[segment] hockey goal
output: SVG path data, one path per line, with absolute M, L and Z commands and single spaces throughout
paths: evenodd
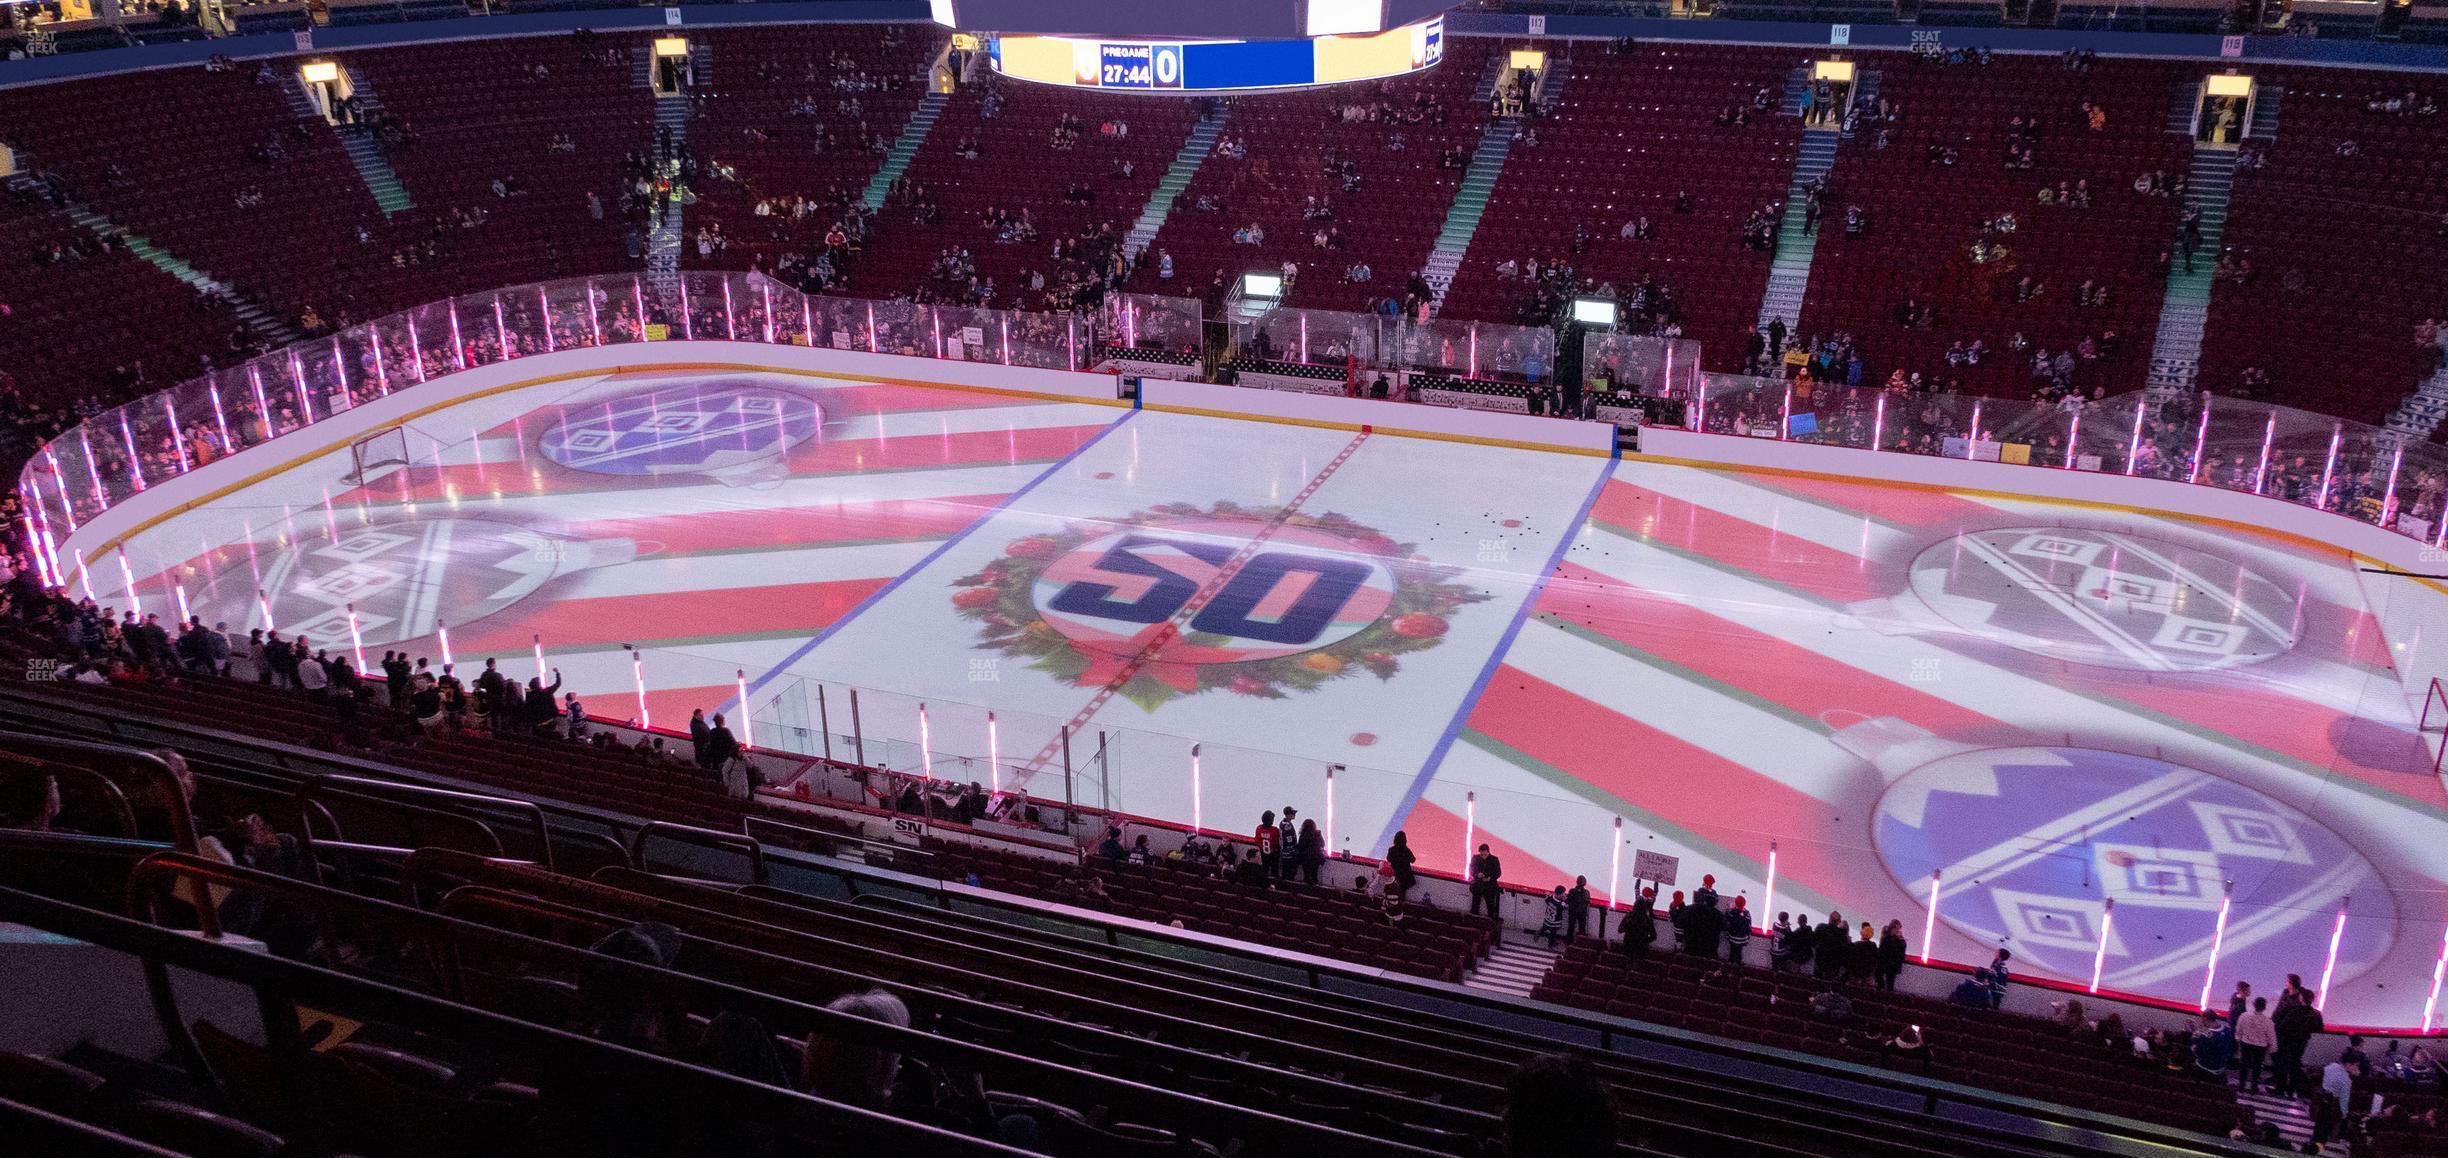
M 369 434 L 353 442 L 349 449 L 351 470 L 342 481 L 348 486 L 363 486 L 395 469 L 406 469 L 410 464 L 405 428 L 396 426 Z

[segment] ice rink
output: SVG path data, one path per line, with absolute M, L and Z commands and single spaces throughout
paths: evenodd
M 639 672 L 654 723 L 678 726 L 695 706 L 733 711 L 744 672 L 756 742 L 816 744 L 817 688 L 839 744 L 853 687 L 870 761 L 1233 832 L 1286 803 L 1331 826 L 1336 849 L 1375 855 L 1402 829 L 1430 868 L 1459 869 L 1468 831 L 1503 854 L 1509 881 L 1632 891 L 1636 853 L 1674 856 L 1684 890 L 1707 872 L 1753 907 L 1905 924 L 1917 952 L 1935 886 L 1937 957 L 1978 962 L 2006 944 L 2028 971 L 2191 1003 L 2226 910 L 2217 989 L 2319 972 L 2344 903 L 2331 1024 L 2419 1023 L 2448 919 L 2448 801 L 2415 721 L 2429 675 L 2393 661 L 2424 622 L 2448 623 L 2438 592 L 2360 571 L 2345 553 L 2237 528 L 2048 501 L 1726 470 L 787 373 L 585 376 L 504 390 L 413 420 L 402 433 L 409 460 L 349 486 L 350 455 L 337 449 L 144 527 L 123 559 L 147 608 L 296 633 L 345 650 L 352 604 L 365 649 L 439 657 L 442 625 L 463 668 L 492 655 L 523 679 L 537 644 L 597 717 L 635 717 Z M 105 604 L 126 598 L 119 559 L 87 560 Z

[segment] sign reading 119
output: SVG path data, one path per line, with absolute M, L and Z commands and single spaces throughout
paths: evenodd
M 1100 87 L 1149 89 L 1182 88 L 1181 48 L 1177 45 L 1159 45 L 1106 43 L 1100 45 L 1100 67 L 1098 81 Z

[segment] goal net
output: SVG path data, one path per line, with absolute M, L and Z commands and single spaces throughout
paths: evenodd
M 361 486 L 395 469 L 404 469 L 410 465 L 407 442 L 404 427 L 392 427 L 363 436 L 350 445 L 350 472 L 342 481 L 349 486 Z

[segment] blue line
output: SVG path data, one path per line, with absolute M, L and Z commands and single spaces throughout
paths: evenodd
M 1615 464 L 1611 462 L 1599 471 L 1595 482 L 1528 593 L 1524 597 L 1498 644 L 1490 651 L 1487 661 L 1397 808 L 1392 813 L 1385 829 L 1365 855 L 1375 856 L 1390 845 L 1394 833 L 1400 830 L 1439 770 L 1444 759 L 1544 591 L 1545 586 L 1584 527 L 1600 493 L 1614 475 Z
M 821 630 L 768 671 L 749 684 L 748 693 L 750 697 L 864 612 L 891 594 L 903 583 L 918 574 L 975 531 L 1025 497 L 1040 484 L 1057 474 L 1104 438 L 1135 418 L 1140 411 L 1133 409 L 1050 465 L 1041 473 L 938 546 L 915 565 L 896 576 L 833 623 Z M 727 713 L 736 709 L 740 697 L 736 695 L 724 701 L 720 710 Z

